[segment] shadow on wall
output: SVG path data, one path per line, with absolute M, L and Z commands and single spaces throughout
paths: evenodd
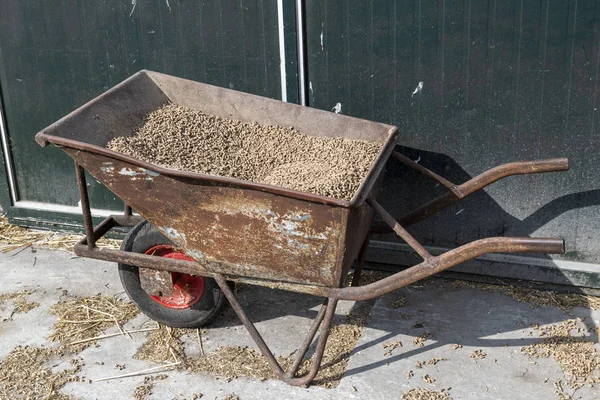
M 600 189 L 596 189 L 563 195 L 543 205 L 522 220 L 509 213 L 483 189 L 459 201 L 447 209 L 409 228 L 410 232 L 425 245 L 452 248 L 484 237 L 501 236 L 562 236 L 553 232 L 540 234 L 534 232 L 550 223 L 566 212 L 592 206 L 600 205 Z M 409 211 L 446 192 L 445 187 L 398 162 L 391 160 L 388 164 L 385 183 L 380 196 L 381 202 L 388 211 L 397 218 Z M 448 156 L 407 147 L 397 146 L 398 151 L 456 184 L 461 184 L 472 178 L 467 172 Z M 563 258 L 579 260 L 578 252 L 570 251 L 569 236 L 563 235 L 566 241 L 567 253 Z M 531 192 L 512 194 L 537 202 L 536 192 L 533 188 Z M 374 236 L 374 239 L 395 242 L 399 240 L 394 234 Z M 503 181 L 528 178 L 517 176 L 505 178 L 491 185 L 498 185 Z M 543 255 L 529 255 L 533 257 L 551 258 Z M 563 174 L 566 172 L 552 172 L 551 174 Z M 530 160 L 506 160 L 508 161 L 526 161 Z M 511 181 L 506 183 L 509 190 Z M 596 260 L 584 260 L 592 263 Z

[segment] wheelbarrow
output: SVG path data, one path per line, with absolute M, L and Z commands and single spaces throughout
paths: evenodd
M 460 185 L 450 182 L 394 150 L 398 135 L 396 127 L 291 104 L 148 71 L 140 71 L 37 134 L 35 139 L 42 147 L 50 143 L 61 148 L 74 159 L 86 237 L 75 245 L 76 255 L 118 263 L 124 289 L 142 311 L 159 322 L 176 327 L 195 327 L 206 324 L 219 314 L 226 298 L 279 378 L 291 385 L 306 386 L 314 379 L 320 366 L 338 300 L 366 300 L 380 296 L 487 253 L 564 253 L 564 241 L 558 238 L 496 237 L 477 240 L 436 256 L 431 255 L 405 228 L 429 216 L 505 176 L 568 170 L 568 159 L 515 162 L 496 167 Z M 381 143 L 381 149 L 369 172 L 352 199 L 348 201 L 230 178 L 165 168 L 106 149 L 105 145 L 115 137 L 132 135 L 146 114 L 172 102 L 218 116 L 273 125 L 293 126 L 303 133 L 323 137 L 344 137 Z M 241 282 L 323 297 L 324 301 L 295 357 L 292 367 L 284 371 L 236 298 L 230 282 Z M 377 201 L 385 165 L 391 157 L 449 188 L 449 192 L 396 220 Z M 394 232 L 406 242 L 422 260 L 419 264 L 367 285 L 358 286 L 370 234 Z M 110 216 L 93 228 L 85 170 L 126 203 L 123 214 Z M 115 227 L 132 227 L 119 250 L 96 247 L 95 243 Z M 298 369 L 320 328 L 310 372 L 297 377 Z M 343 287 L 352 265 L 356 265 L 351 287 Z M 383 221 L 372 224 L 374 213 Z

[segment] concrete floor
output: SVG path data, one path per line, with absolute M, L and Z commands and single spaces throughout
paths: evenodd
M 150 399 L 188 399 L 198 392 L 208 399 L 222 399 L 232 393 L 243 399 L 398 399 L 411 388 L 424 387 L 435 390 L 448 389 L 452 399 L 556 399 L 553 382 L 566 378 L 553 358 L 531 360 L 520 353 L 520 347 L 540 340 L 529 326 L 557 323 L 570 318 L 563 311 L 550 307 L 531 308 L 530 304 L 517 302 L 504 294 L 483 292 L 472 288 L 454 288 L 451 282 L 437 279 L 420 289 L 405 288 L 406 305 L 399 308 L 391 307 L 398 293 L 386 295 L 376 301 L 342 380 L 337 388 L 331 389 L 315 386 L 305 389 L 292 387 L 275 380 L 261 381 L 240 378 L 227 382 L 207 375 L 169 372 L 168 378 L 157 382 Z M 65 288 L 70 294 L 84 296 L 99 293 L 124 296 L 114 264 L 78 258 L 57 250 L 27 250 L 0 255 L 0 294 L 29 289 L 35 291 L 27 300 L 40 302 L 41 306 L 25 314 L 15 314 L 10 321 L 11 307 L 0 307 L 0 360 L 17 345 L 50 345 L 46 339 L 56 318 L 47 310 L 59 300 Z M 287 355 L 299 345 L 318 308 L 319 300 L 311 297 L 261 288 L 248 287 L 240 292 L 240 300 L 275 353 Z M 85 363 L 81 375 L 91 380 L 154 367 L 151 363 L 132 358 L 144 341 L 144 334 L 134 334 L 133 339 L 118 337 L 104 340 L 80 353 Z M 144 379 L 143 375 L 104 382 L 69 383 L 60 392 L 83 399 L 128 399 Z M 204 335 L 204 350 L 209 352 L 223 345 L 255 346 L 230 309 Z M 600 312 L 576 307 L 571 314 L 585 318 L 588 327 L 599 327 Z M 573 398 L 600 399 L 600 386 L 579 389 Z M 429 331 L 432 335 L 422 348 L 413 344 L 414 337 Z M 127 328 L 135 329 L 149 321 L 141 314 L 127 324 Z M 403 345 L 385 357 L 383 345 L 399 340 Z M 339 320 L 352 308 L 353 302 L 341 302 L 337 310 Z M 416 368 L 416 362 L 442 358 L 439 363 Z M 483 359 L 468 358 L 478 348 L 488 355 Z M 200 350 L 189 345 L 189 356 L 196 356 Z M 423 382 L 425 374 L 434 379 L 433 383 Z M 117 363 L 127 367 L 122 371 L 116 368 Z M 599 341 L 595 333 L 590 333 L 592 340 Z M 414 376 L 408 380 L 408 371 L 413 371 Z M 454 349 L 453 344 L 462 344 L 462 348 Z

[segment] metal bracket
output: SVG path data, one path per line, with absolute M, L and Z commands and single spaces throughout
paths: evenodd
M 143 290 L 152 296 L 170 296 L 174 290 L 173 285 L 172 273 L 168 271 L 145 268 L 139 268 L 139 277 L 141 286 Z

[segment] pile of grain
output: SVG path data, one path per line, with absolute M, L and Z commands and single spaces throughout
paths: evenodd
M 451 398 L 448 394 L 443 391 L 435 391 L 423 388 L 416 388 L 404 393 L 401 399 L 404 400 L 451 400 Z
M 69 362 L 73 367 L 54 373 L 50 365 L 57 362 L 62 355 L 60 350 L 42 347 L 26 346 L 17 346 L 0 362 L 0 399 L 40 399 L 69 400 L 73 398 L 58 391 L 67 383 L 83 380 L 75 374 L 81 371 L 82 363 L 81 359 L 74 359 Z
M 479 349 L 478 349 L 474 351 L 469 355 L 469 358 L 476 359 L 485 359 L 487 355 L 483 350 Z
M 393 341 L 388 343 L 382 344 L 383 349 L 385 350 L 384 355 L 385 356 L 391 356 L 394 350 L 399 347 L 403 347 L 402 343 L 399 341 Z
M 159 329 L 152 331 L 146 335 L 146 340 L 133 357 L 137 359 L 158 363 L 163 363 L 172 358 L 173 363 L 181 360 L 186 361 L 184 346 L 181 337 L 188 334 L 197 333 L 200 346 L 201 346 L 200 330 L 173 328 L 159 324 Z
M 35 308 L 39 307 L 40 304 L 36 302 L 30 302 L 26 301 L 27 296 L 31 295 L 33 293 L 29 290 L 23 290 L 23 291 L 1 294 L 0 295 L 0 310 L 4 307 L 6 302 L 13 301 L 13 313 L 17 314 L 20 313 L 26 313 Z
M 586 384 L 593 385 L 600 383 L 600 353 L 596 349 L 593 341 L 585 335 L 588 330 L 579 319 L 570 319 L 559 324 L 535 327 L 535 329 L 543 341 L 521 348 L 521 352 L 533 358 L 545 358 L 552 357 L 559 365 L 567 378 L 571 388 L 577 389 Z
M 382 145 L 377 143 L 339 138 L 320 138 L 304 134 L 291 127 L 269 126 L 251 122 L 246 122 L 210 115 L 174 104 L 168 104 L 147 115 L 144 121 L 136 130 L 133 136 L 115 138 L 107 144 L 107 148 L 163 167 L 209 174 L 278 186 L 340 199 L 349 200 L 355 193 L 368 172 Z
M 133 400 L 145 400 L 149 398 L 153 394 L 153 390 L 157 380 L 163 380 L 168 378 L 168 376 L 164 374 L 161 374 L 153 376 L 148 376 L 144 378 L 144 382 L 136 388 L 133 394 Z
M 417 346 L 418 347 L 424 347 L 427 340 L 431 338 L 433 336 L 433 332 L 426 331 L 417 336 L 413 341 L 413 345 Z
M 579 307 L 588 308 L 593 310 L 600 309 L 600 297 L 574 293 L 564 293 L 547 290 L 541 290 L 518 286 L 487 284 L 482 283 L 457 280 L 452 283 L 454 288 L 470 288 L 488 292 L 496 292 L 504 294 L 511 297 L 518 302 L 527 302 L 532 303 L 532 308 L 543 306 L 549 306 L 558 308 L 562 310 L 569 310 L 575 307 Z

